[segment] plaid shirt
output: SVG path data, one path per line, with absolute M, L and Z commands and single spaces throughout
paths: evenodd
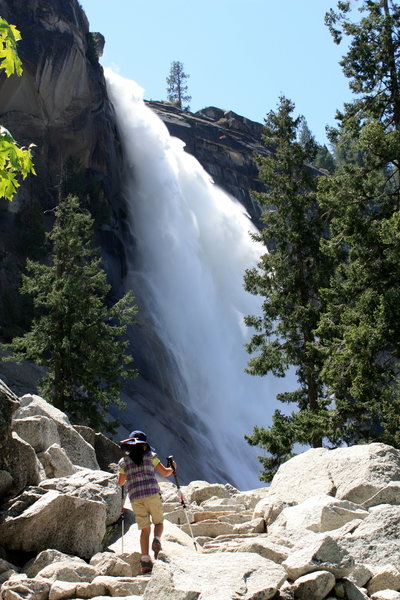
M 126 475 L 126 481 L 128 493 L 130 501 L 141 499 L 161 492 L 155 476 L 155 467 L 160 461 L 155 453 L 148 451 L 143 457 L 143 463 L 137 466 L 128 455 L 119 460 L 119 472 Z

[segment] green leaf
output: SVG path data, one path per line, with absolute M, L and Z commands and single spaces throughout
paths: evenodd
M 15 73 L 20 76 L 22 73 L 22 63 L 17 52 L 17 43 L 21 38 L 20 33 L 16 27 L 0 17 L 0 68 L 4 69 L 7 76 L 8 77 Z

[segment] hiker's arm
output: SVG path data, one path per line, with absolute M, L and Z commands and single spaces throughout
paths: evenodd
M 125 484 L 126 480 L 126 475 L 123 473 L 119 473 L 118 478 L 118 485 L 123 486 Z
M 166 467 L 160 462 L 156 465 L 156 468 L 161 475 L 165 477 L 167 477 L 171 475 L 174 471 L 175 468 L 176 470 L 176 464 L 177 463 L 173 462 L 174 468 Z

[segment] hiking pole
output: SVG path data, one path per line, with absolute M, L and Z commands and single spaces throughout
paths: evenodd
M 167 466 L 173 469 L 173 474 L 178 492 L 181 504 L 185 515 L 191 536 L 192 537 L 195 549 L 197 552 L 197 547 L 194 536 L 190 521 L 188 516 L 187 509 L 182 492 L 180 487 L 175 468 L 173 462 L 173 455 L 171 455 L 166 458 L 167 462 Z
M 121 541 L 122 553 L 124 553 L 124 523 L 125 519 L 124 500 L 124 486 L 121 486 L 122 494 L 122 502 L 121 521 L 121 535 L 122 533 Z

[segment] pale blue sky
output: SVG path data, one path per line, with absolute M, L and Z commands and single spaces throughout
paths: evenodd
M 166 81 L 172 60 L 183 62 L 185 72 L 191 76 L 187 81 L 192 100 L 190 104 L 192 112 L 210 105 L 233 111 L 261 123 L 269 110 L 275 109 L 280 95 L 285 95 L 296 104 L 296 114 L 304 114 L 311 130 L 319 142 L 325 143 L 325 126 L 334 124 L 335 111 L 351 98 L 346 79 L 338 63 L 345 49 L 335 45 L 324 22 L 324 15 L 331 8 L 336 8 L 337 0 L 79 0 L 88 17 L 91 31 L 100 31 L 106 38 L 105 52 L 101 60 L 103 66 L 111 66 L 123 76 L 134 80 L 145 89 L 145 99 L 166 100 Z

